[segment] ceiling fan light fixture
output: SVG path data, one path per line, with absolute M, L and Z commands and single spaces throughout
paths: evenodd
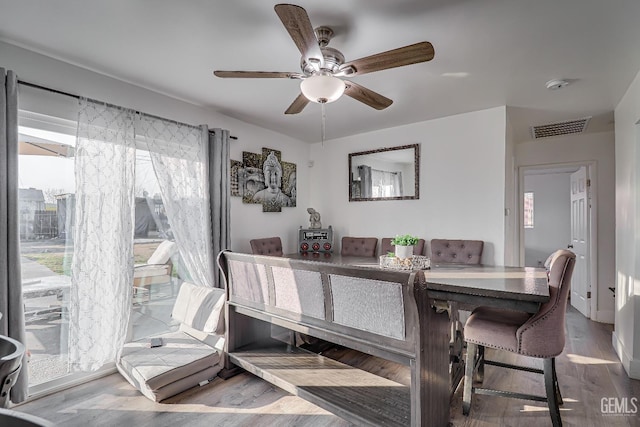
M 300 88 L 303 95 L 309 100 L 316 103 L 330 103 L 335 101 L 341 97 L 345 90 L 345 83 L 340 79 L 330 75 L 314 75 L 304 79 L 301 83 Z

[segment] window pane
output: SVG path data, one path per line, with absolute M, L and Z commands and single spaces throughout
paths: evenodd
M 183 275 L 179 273 L 181 269 L 173 234 L 166 214 L 158 183 L 149 154 L 146 150 L 137 149 L 136 155 L 135 209 L 134 264 L 133 303 L 130 324 L 130 340 L 137 340 L 175 328 L 176 324 L 171 318 L 171 313 Z
M 534 192 L 524 192 L 524 228 L 534 228 Z
M 70 286 L 71 264 L 73 253 L 72 239 L 74 202 L 73 195 L 75 186 L 73 148 L 75 144 L 75 136 L 66 134 L 46 131 L 30 127 L 19 126 L 19 209 L 20 215 L 19 224 L 21 244 L 21 268 L 25 313 L 26 345 L 29 356 L 29 387 L 42 384 L 68 374 L 68 329 L 67 304 Z

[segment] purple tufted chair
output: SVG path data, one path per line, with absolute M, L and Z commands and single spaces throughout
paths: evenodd
M 252 249 L 252 253 L 254 254 L 272 256 L 283 256 L 283 252 L 282 245 L 280 237 L 271 237 L 267 238 L 255 239 L 250 240 L 250 244 Z
M 471 406 L 471 398 L 473 393 L 542 401 L 547 401 L 552 421 L 553 427 L 562 426 L 558 405 L 563 404 L 558 384 L 555 367 L 555 357 L 562 353 L 565 343 L 565 317 L 567 301 L 575 262 L 575 254 L 567 250 L 557 250 L 552 256 L 548 277 L 550 300 L 540 306 L 539 311 L 532 315 L 527 313 L 504 309 L 485 307 L 478 307 L 472 313 L 465 326 L 465 339 L 467 343 L 467 352 L 463 398 L 463 413 L 468 416 Z M 482 383 L 485 364 L 544 374 L 546 397 L 473 387 L 473 377 Z M 543 370 L 528 368 L 485 360 L 484 355 L 484 347 L 508 351 L 516 354 L 543 359 Z
M 431 239 L 431 264 L 446 263 L 480 264 L 483 250 L 484 242 L 480 240 L 462 240 L 440 239 Z
M 375 257 L 377 248 L 378 238 L 374 237 L 350 237 L 346 236 L 342 237 L 341 246 L 341 255 L 346 256 L 366 256 Z
M 385 255 L 390 252 L 395 252 L 395 246 L 391 244 L 392 238 L 381 238 L 380 256 Z M 414 245 L 413 254 L 416 255 L 423 255 L 424 248 L 425 244 L 425 239 L 419 239 L 418 244 Z

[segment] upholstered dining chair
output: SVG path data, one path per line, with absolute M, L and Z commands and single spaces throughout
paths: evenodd
M 471 264 L 480 264 L 484 245 L 484 241 L 478 240 L 442 239 L 431 239 L 431 264 L 446 263 Z
M 281 241 L 281 237 L 267 237 L 269 238 L 251 239 L 250 242 L 253 254 L 261 255 L 274 256 L 283 256 L 283 250 Z
M 432 239 L 430 242 L 430 254 L 431 264 L 464 264 L 468 265 L 481 263 L 482 255 L 484 246 L 484 242 L 480 240 L 452 239 Z M 471 312 L 464 309 L 465 307 L 456 302 L 450 302 L 451 324 L 451 335 L 450 350 L 452 362 L 456 364 L 455 381 L 462 375 L 462 363 L 464 344 L 464 325 Z
M 341 242 L 341 255 L 346 256 L 366 256 L 375 257 L 377 248 L 378 238 L 374 237 L 353 237 L 343 236 Z
M 463 414 L 469 415 L 473 394 L 493 395 L 547 402 L 553 426 L 562 426 L 559 408 L 562 402 L 555 366 L 555 357 L 562 353 L 565 343 L 565 314 L 571 279 L 575 263 L 575 254 L 567 250 L 559 250 L 553 253 L 548 278 L 550 300 L 542 305 L 537 313 L 533 314 L 504 309 L 487 307 L 479 307 L 474 310 L 465 325 L 465 338 L 467 345 L 467 352 L 463 396 Z M 541 396 L 475 387 L 472 380 L 477 379 L 481 386 L 484 375 L 484 365 L 489 365 L 544 374 L 546 397 Z M 520 355 L 543 359 L 543 370 L 487 360 L 484 354 L 485 347 L 511 352 Z
M 380 244 L 381 242 L 380 251 L 380 256 L 385 255 L 390 252 L 395 252 L 395 246 L 391 244 L 392 238 L 382 238 Z M 425 239 L 419 239 L 417 244 L 414 245 L 413 252 L 414 255 L 423 255 L 424 251 L 425 243 Z

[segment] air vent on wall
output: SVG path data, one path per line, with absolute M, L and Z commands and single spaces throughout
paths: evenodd
M 590 117 L 580 119 L 567 121 L 530 127 L 533 139 L 537 139 L 578 133 L 582 133 L 586 130 Z

